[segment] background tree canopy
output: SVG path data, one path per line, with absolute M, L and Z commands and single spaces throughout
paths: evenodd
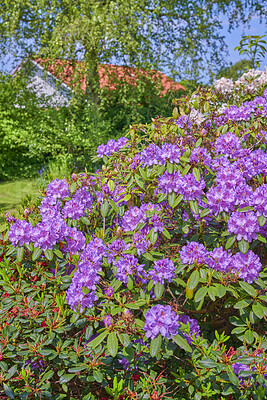
M 106 62 L 146 68 L 163 69 L 176 74 L 178 78 L 196 78 L 204 68 L 206 74 L 223 65 L 226 46 L 220 31 L 222 27 L 220 19 L 223 15 L 228 18 L 230 29 L 249 20 L 257 14 L 263 21 L 267 16 L 267 8 L 262 1 L 255 0 L 196 0 L 192 1 L 176 0 L 122 0 L 118 1 L 108 0 L 46 0 L 18 0 L 14 2 L 2 0 L 0 11 L 0 30 L 2 51 L 20 49 L 22 55 L 38 54 L 42 57 L 56 58 L 81 59 L 85 60 L 88 88 L 94 101 L 98 101 L 98 93 L 99 87 L 97 71 L 97 64 Z

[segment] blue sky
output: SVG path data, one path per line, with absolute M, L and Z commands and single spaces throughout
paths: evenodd
M 264 23 L 260 24 L 259 19 L 256 17 L 252 19 L 250 28 L 246 28 L 241 26 L 233 30 L 230 34 L 227 30 L 228 23 L 227 20 L 223 21 L 223 25 L 226 27 L 223 29 L 222 33 L 225 37 L 225 41 L 228 47 L 229 55 L 226 59 L 228 62 L 232 62 L 233 64 L 238 61 L 246 57 L 243 55 L 239 55 L 239 51 L 234 51 L 234 48 L 239 45 L 242 35 L 262 35 L 267 34 L 267 27 Z M 261 70 L 267 65 L 267 53 L 261 63 Z M 267 42 L 267 37 L 265 39 Z

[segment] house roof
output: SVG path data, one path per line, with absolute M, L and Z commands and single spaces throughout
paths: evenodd
M 106 87 L 113 91 L 118 84 L 118 81 L 123 81 L 135 85 L 139 75 L 151 77 L 155 84 L 158 80 L 162 86 L 161 95 L 166 95 L 169 91 L 182 90 L 186 89 L 180 84 L 176 82 L 159 71 L 155 71 L 147 72 L 143 70 L 132 67 L 119 66 L 110 64 L 98 64 L 99 81 L 101 89 Z M 57 60 L 50 63 L 48 59 L 34 58 L 35 62 L 69 87 L 74 86 L 73 81 L 79 76 L 81 91 L 86 92 L 86 77 L 83 73 L 84 63 L 79 61 L 63 60 Z

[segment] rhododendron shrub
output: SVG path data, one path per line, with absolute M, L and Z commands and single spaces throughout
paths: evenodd
M 111 141 L 99 147 L 96 160 L 102 160 L 102 168 L 94 173 L 73 175 L 70 182 L 59 180 L 50 182 L 39 208 L 32 209 L 23 220 L 9 218 L 2 228 L 5 246 L 9 246 L 6 256 L 17 257 L 17 263 L 28 266 L 47 259 L 49 273 L 61 277 L 61 294 L 65 306 L 77 324 L 73 332 L 79 339 L 80 356 L 75 366 L 56 368 L 54 379 L 59 381 L 66 393 L 72 382 L 81 382 L 81 398 L 88 398 L 88 387 L 93 394 L 93 382 L 99 382 L 107 393 L 106 398 L 123 399 L 157 399 L 162 398 L 185 399 L 257 399 L 266 397 L 267 363 L 266 359 L 267 277 L 266 259 L 267 249 L 267 124 L 267 90 L 264 85 L 258 86 L 249 98 L 229 94 L 229 104 L 223 104 L 217 85 L 215 90 L 199 90 L 191 98 L 182 100 L 173 111 L 173 118 L 155 120 L 148 126 L 133 126 L 126 138 Z M 53 364 L 47 362 L 43 367 L 48 373 Z M 52 383 L 49 389 L 52 397 L 55 392 Z M 1 351 L 5 358 L 5 344 Z M 71 334 L 66 330 L 65 338 Z

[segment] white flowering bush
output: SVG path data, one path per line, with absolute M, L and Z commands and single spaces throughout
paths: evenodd
M 266 360 L 267 216 L 267 169 L 266 138 L 267 88 L 263 85 L 256 87 L 249 101 L 241 95 L 236 102 L 232 96 L 226 105 L 216 84 L 214 89 L 202 89 L 191 99 L 180 102 L 174 110 L 172 118 L 154 120 L 150 125 L 132 126 L 128 136 L 99 146 L 95 160 L 103 164 L 97 172 L 72 175 L 71 181 L 57 179 L 50 182 L 39 206 L 25 211 L 23 220 L 8 215 L 2 228 L 2 292 L 9 294 L 2 315 L 2 329 L 6 329 L 2 344 L 3 393 L 12 398 L 16 396 L 38 398 L 121 399 L 257 399 L 266 397 L 267 364 Z M 13 309 L 17 296 L 39 305 L 40 292 L 33 296 L 21 279 L 25 271 L 41 280 L 43 291 L 43 308 L 46 303 L 46 291 L 54 283 L 57 296 L 51 306 L 59 309 L 61 313 L 55 323 L 51 323 L 51 316 L 43 312 L 43 320 L 37 318 L 32 325 L 21 328 L 10 316 L 11 300 Z M 27 335 L 33 329 L 38 347 L 28 355 Z M 16 270 L 15 281 L 11 281 L 3 269 L 11 263 Z M 18 371 L 32 365 L 27 379 Z M 7 343 L 12 343 L 12 353 L 20 355 L 13 358 Z M 22 318 L 17 310 L 15 318 Z M 3 326 L 8 314 L 8 325 Z

